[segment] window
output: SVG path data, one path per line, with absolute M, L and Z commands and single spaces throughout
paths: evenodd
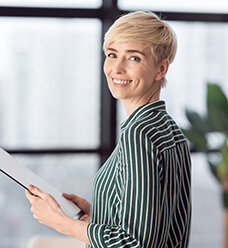
M 101 28 L 100 21 L 96 19 L 54 19 L 24 18 L 20 19 L 10 18 L 2 18 L 0 21 L 2 38 L 0 42 L 0 52 L 2 59 L 0 63 L 0 79 L 1 109 L 0 130 L 1 146 L 10 149 L 71 147 L 78 148 L 95 148 L 99 147 L 100 97 L 100 81 L 101 51 L 100 38 Z
M 167 76 L 168 83 L 166 88 L 162 89 L 162 97 L 166 99 L 169 112 L 182 127 L 186 126 L 185 109 L 187 108 L 192 110 L 196 110 L 203 113 L 206 107 L 206 83 L 210 82 L 220 84 L 225 91 L 228 92 L 228 74 L 226 69 L 228 61 L 226 54 L 228 54 L 228 49 L 227 45 L 228 37 L 228 23 L 206 23 L 196 22 L 192 23 L 178 22 L 170 22 L 176 33 L 178 38 L 178 48 L 176 57 L 173 64 L 170 65 L 170 69 Z M 175 102 L 173 99 L 175 96 Z

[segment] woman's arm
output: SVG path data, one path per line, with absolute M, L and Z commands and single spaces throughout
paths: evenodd
M 89 224 L 88 229 L 88 233 L 92 248 L 125 248 L 158 247 L 157 243 L 160 225 L 159 219 L 160 213 L 160 201 L 159 170 L 157 155 L 149 137 L 133 128 L 124 132 L 120 141 L 119 160 L 120 165 L 114 176 L 116 181 L 115 188 L 113 185 L 108 192 L 113 208 L 113 216 L 109 219 L 113 218 L 113 224 L 108 225 L 103 222 L 105 224 L 100 224 L 104 218 L 109 218 L 103 216 L 107 211 L 103 206 L 103 212 L 97 216 L 95 221 Z M 99 193 L 102 189 L 107 195 L 107 179 L 99 181 L 98 195 L 95 195 L 97 200 L 93 207 L 93 211 L 98 213 L 102 207 L 102 198 Z
M 75 220 L 66 215 L 61 209 L 59 205 L 51 195 L 46 193 L 42 191 L 38 188 L 32 185 L 28 186 L 29 191 L 26 191 L 26 196 L 30 202 L 32 206 L 31 207 L 31 212 L 33 213 L 33 217 L 39 221 L 40 223 L 48 226 L 63 234 L 70 236 L 79 240 L 85 243 L 90 244 L 87 234 L 87 229 L 88 223 L 84 220 L 88 220 L 89 209 L 89 203 L 81 198 L 73 195 L 63 194 L 67 199 L 71 199 L 74 202 L 79 202 L 79 206 L 86 214 L 79 220 Z

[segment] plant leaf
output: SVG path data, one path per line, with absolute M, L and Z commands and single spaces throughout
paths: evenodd
M 203 150 L 207 148 L 207 140 L 203 134 L 198 132 L 194 130 L 190 130 L 182 129 L 182 131 L 186 137 L 192 144 L 195 148 L 202 149 L 203 149 Z
M 187 119 L 188 119 L 192 126 L 191 125 L 191 129 L 196 131 L 197 132 L 204 134 L 206 134 L 210 129 L 206 118 L 199 115 L 197 112 L 189 110 L 187 110 L 185 111 L 186 115 Z
M 218 179 L 219 183 L 221 183 L 220 180 L 217 170 L 216 164 L 215 166 L 211 161 L 208 161 L 209 167 L 212 173 L 216 179 L 217 181 Z
M 226 140 L 220 150 L 222 158 L 222 160 L 226 166 L 228 171 L 228 147 L 227 140 Z
M 207 87 L 207 100 L 208 118 L 211 124 L 215 131 L 225 132 L 228 133 L 228 101 L 224 93 L 219 85 L 215 84 L 209 84 L 208 82 Z

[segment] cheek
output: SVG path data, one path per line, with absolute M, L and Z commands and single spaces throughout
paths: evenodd
M 145 82 L 149 82 L 147 83 L 152 82 L 155 80 L 155 75 L 156 77 L 155 71 L 153 69 L 152 67 L 149 71 L 148 69 L 144 71 L 143 75 Z
M 103 69 L 104 74 L 106 75 L 106 62 L 104 62 Z
M 105 73 L 106 77 L 107 77 L 109 70 L 110 67 L 108 62 L 107 61 L 106 59 L 103 66 L 104 75 Z
M 140 83 L 139 82 L 143 83 L 148 80 L 148 76 L 145 71 L 146 70 L 139 69 L 141 70 L 137 69 L 133 68 L 135 69 L 131 70 L 132 72 L 131 74 L 136 81 L 136 82 Z

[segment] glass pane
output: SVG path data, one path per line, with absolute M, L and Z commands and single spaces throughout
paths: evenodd
M 95 19 L 42 19 L 24 18 L 20 19 L 12 18 L 0 18 L 1 29 L 0 50 L 1 57 L 0 67 L 0 145 L 9 148 L 70 147 L 97 147 L 99 143 L 99 128 L 100 64 L 101 57 L 100 40 L 101 24 L 99 20 Z
M 189 1 L 175 0 L 169 1 L 171 0 L 158 0 L 160 1 L 152 0 L 151 1 L 145 0 L 140 0 L 142 1 L 134 0 L 119 0 L 119 7 L 123 9 L 129 9 L 133 10 L 138 9 L 150 9 L 153 11 L 175 11 L 196 12 L 215 12 L 213 13 L 219 12 L 223 13 L 227 12 L 228 8 L 228 5 L 226 0 L 209 0 L 211 1 L 205 0 L 195 0 Z
M 52 186 L 56 187 L 60 192 L 73 193 L 85 198 L 90 202 L 91 200 L 92 185 L 93 179 L 98 168 L 99 158 L 97 155 L 70 155 L 52 156 L 48 155 L 40 156 L 26 156 L 18 155 L 14 157 L 28 167 L 44 179 L 48 181 Z M 0 248 L 25 248 L 27 243 L 31 237 L 39 234 L 50 235 L 57 235 L 57 232 L 56 232 L 34 220 L 30 211 L 30 205 L 25 196 L 25 190 L 0 172 Z
M 227 55 L 228 51 L 228 24 L 214 24 L 170 22 L 177 35 L 178 43 L 178 48 L 176 57 L 173 64 L 170 65 L 169 71 L 167 77 L 168 83 L 166 88 L 162 89 L 162 98 L 166 100 L 169 113 L 174 116 L 177 122 L 183 127 L 187 125 L 187 121 L 185 117 L 185 110 L 186 108 L 204 113 L 206 106 L 206 82 L 219 83 L 224 90 L 228 95 L 228 74 L 227 67 L 228 59 Z
M 72 0 L 27 0 L 1 0 L 0 2 L 0 6 L 21 6 L 40 7 L 67 7 L 72 8 L 70 7 L 81 8 L 97 8 L 101 6 L 101 0 L 76 0 L 78 1 Z
M 192 219 L 191 230 L 190 243 L 189 247 L 194 248 L 206 248 L 223 247 L 223 227 L 223 209 L 221 196 L 221 187 L 210 171 L 208 163 L 205 155 L 201 153 L 195 153 L 191 155 L 192 161 Z
M 189 247 L 194 248 L 206 248 L 223 247 L 223 211 L 221 195 L 221 188 L 217 181 L 214 177 L 211 172 L 205 155 L 200 153 L 196 154 L 192 154 L 192 223 L 191 230 L 190 243 Z

